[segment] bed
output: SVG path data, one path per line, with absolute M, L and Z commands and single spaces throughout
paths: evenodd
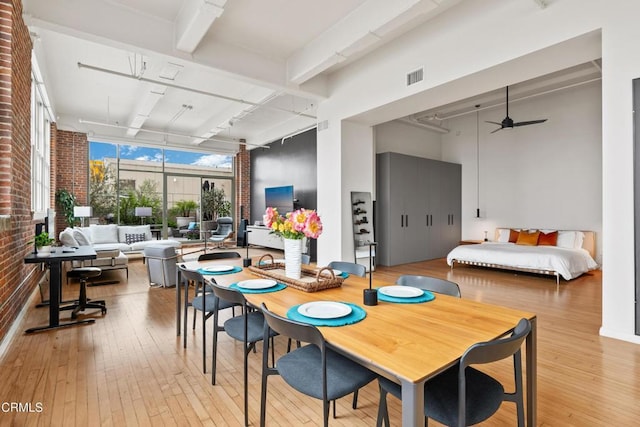
M 479 244 L 461 245 L 453 249 L 447 256 L 447 263 L 453 269 L 455 263 L 494 268 L 521 271 L 555 276 L 558 285 L 561 277 L 566 280 L 570 280 L 599 267 L 594 259 L 595 253 L 595 233 L 591 231 L 563 230 L 525 230 L 501 228 L 496 230 L 496 240 Z

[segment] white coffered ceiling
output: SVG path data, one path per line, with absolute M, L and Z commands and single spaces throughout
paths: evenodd
M 325 97 L 322 84 L 327 74 L 367 53 L 455 4 L 461 0 L 406 0 L 390 2 L 381 0 L 24 0 L 24 16 L 32 35 L 34 50 L 59 128 L 87 132 L 93 140 L 130 142 L 211 151 L 236 151 L 241 138 L 252 148 L 315 125 L 317 104 Z

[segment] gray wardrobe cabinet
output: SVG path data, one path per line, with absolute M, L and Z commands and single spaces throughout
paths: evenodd
M 378 264 L 387 266 L 445 257 L 449 251 L 459 244 L 461 236 L 461 165 L 395 153 L 382 153 L 377 155 L 377 167 L 376 236 L 378 240 L 377 253 Z

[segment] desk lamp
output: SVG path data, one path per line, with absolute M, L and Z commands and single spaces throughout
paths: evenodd
M 243 261 L 243 266 L 246 267 L 251 266 L 252 261 L 249 256 L 249 250 L 248 233 L 252 231 L 247 229 L 245 226 L 244 234 L 245 234 L 244 238 L 244 242 L 246 246 L 247 254 L 246 252 L 246 257 Z
M 364 296 L 364 305 L 372 306 L 377 305 L 378 301 L 377 296 L 377 290 L 372 288 L 372 255 L 373 253 L 372 248 L 378 244 L 375 242 L 368 242 L 369 250 L 369 288 L 363 290 Z

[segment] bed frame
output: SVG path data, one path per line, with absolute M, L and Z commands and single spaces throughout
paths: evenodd
M 559 285 L 560 281 L 560 274 L 554 270 L 545 270 L 529 268 L 524 268 L 501 265 L 502 264 L 485 263 L 452 259 L 451 266 L 451 270 L 453 270 L 455 263 L 463 264 L 467 265 L 499 269 L 524 272 L 538 274 L 555 276 L 556 280 L 556 285 Z M 596 247 L 595 242 L 595 232 L 591 231 L 585 231 L 581 230 L 584 234 L 584 238 L 582 248 L 586 250 L 590 253 L 591 257 L 595 259 L 595 251 Z M 497 228 L 495 232 L 495 240 L 498 240 L 499 229 Z M 572 231 L 571 229 L 566 231 Z

